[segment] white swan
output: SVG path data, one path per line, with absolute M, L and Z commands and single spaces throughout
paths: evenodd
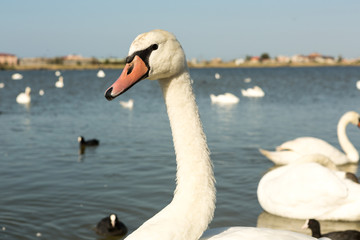
M 31 98 L 30 93 L 31 93 L 31 89 L 30 87 L 26 87 L 24 92 L 21 93 L 17 96 L 16 101 L 21 104 L 27 104 L 31 102 Z
M 282 166 L 270 171 L 263 176 L 259 183 L 257 192 L 258 200 L 263 209 L 272 214 L 284 217 L 300 219 L 316 218 L 322 220 L 332 220 L 355 221 L 360 220 L 360 185 L 347 177 L 349 175 L 345 172 L 333 170 L 316 162 L 300 161 L 299 159 L 297 162 Z
M 253 80 L 249 77 L 248 77 L 244 79 L 244 80 L 245 83 L 249 83 Z
M 39 95 L 42 96 L 45 94 L 44 90 L 42 89 L 39 90 Z
M 136 83 L 143 79 L 158 80 L 162 89 L 171 127 L 176 155 L 177 167 L 177 185 L 171 203 L 147 221 L 125 239 L 130 240 L 136 239 L 159 240 L 198 240 L 212 220 L 215 208 L 215 189 L 213 172 L 205 135 L 203 131 L 192 89 L 190 76 L 187 68 L 185 55 L 179 42 L 171 33 L 161 30 L 153 30 L 153 31 L 139 35 L 130 46 L 129 55 L 126 59 L 126 64 L 118 80 L 106 91 L 105 96 L 109 101 L 123 93 Z M 251 239 L 314 239 L 312 237 L 292 232 L 267 229 L 232 227 L 234 228 L 215 229 L 206 233 L 202 239 L 212 239 L 227 240 L 234 239 L 238 236 L 242 236 L 244 240 Z
M 210 98 L 212 103 L 217 104 L 235 104 L 239 102 L 239 98 L 236 96 L 230 93 L 224 93 L 226 94 L 221 94 L 217 96 L 213 95 L 215 94 L 210 94 Z
M 97 77 L 100 78 L 104 78 L 106 75 L 104 71 L 103 70 L 99 70 L 97 73 Z
M 241 92 L 243 96 L 248 97 L 264 97 L 265 95 L 264 91 L 258 86 L 254 86 L 253 88 L 249 88 L 245 90 L 246 89 L 241 89 Z
M 5 87 L 5 83 L 0 82 L 0 88 L 4 88 Z
M 215 73 L 215 79 L 220 79 L 221 77 L 222 76 L 218 73 Z
M 123 108 L 132 109 L 133 109 L 134 102 L 133 99 L 129 99 L 128 101 L 119 101 L 119 103 Z
M 63 80 L 63 76 L 59 76 L 58 80 L 55 84 L 56 87 L 59 88 L 63 88 L 64 84 Z
M 23 76 L 19 73 L 16 73 L 12 74 L 12 79 L 15 80 L 19 80 L 23 79 Z
M 359 79 L 356 83 L 357 90 L 358 88 L 360 91 L 360 81 Z
M 61 74 L 62 73 L 58 70 L 56 71 L 55 72 L 55 76 L 59 77 Z
M 270 151 L 259 149 L 261 153 L 272 161 L 276 164 L 287 164 L 295 160 L 301 156 L 304 155 L 317 153 L 322 154 L 330 158 L 335 164 L 340 165 L 348 163 L 357 163 L 359 160 L 359 154 L 353 145 L 349 140 L 346 134 L 346 128 L 349 123 L 356 125 L 360 128 L 360 115 L 353 111 L 351 111 L 344 114 L 340 119 L 337 126 L 337 132 L 339 143 L 343 150 L 344 150 L 345 154 L 340 151 L 325 141 L 324 140 L 312 137 L 303 137 L 297 138 L 293 140 L 285 142 L 276 148 L 276 151 Z

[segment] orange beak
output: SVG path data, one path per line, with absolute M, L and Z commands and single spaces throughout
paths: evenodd
M 110 101 L 111 100 L 112 100 L 121 94 L 125 92 L 135 84 L 141 80 L 147 77 L 147 74 L 149 70 L 145 63 L 140 57 L 136 55 L 133 60 L 132 62 L 126 64 L 119 78 L 106 90 L 105 95 L 106 99 Z

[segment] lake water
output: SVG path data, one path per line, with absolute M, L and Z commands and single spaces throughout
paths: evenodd
M 105 70 L 106 78 L 98 79 L 95 70 L 73 71 L 62 71 L 65 86 L 61 89 L 55 88 L 56 78 L 53 71 L 42 70 L 38 71 L 22 71 L 23 80 L 11 80 L 12 71 L 0 71 L 0 81 L 6 84 L 0 91 L 0 239 L 103 239 L 94 232 L 94 227 L 99 220 L 113 212 L 128 226 L 130 232 L 169 203 L 175 186 L 175 160 L 170 127 L 158 82 L 146 80 L 136 85 L 125 94 L 110 103 L 104 97 L 105 90 L 120 75 L 120 70 Z M 258 152 L 258 148 L 272 149 L 284 141 L 303 136 L 319 137 L 339 148 L 336 132 L 336 125 L 341 115 L 348 110 L 360 111 L 360 92 L 355 86 L 360 77 L 360 67 L 315 67 L 307 68 L 191 69 L 196 97 L 212 157 L 217 184 L 217 206 L 214 219 L 209 227 L 217 227 L 233 225 L 289 228 L 291 224 L 299 231 L 303 221 L 280 218 L 264 213 L 257 200 L 256 191 L 260 177 L 274 165 Z M 239 104 L 225 107 L 211 104 L 209 95 L 230 92 L 240 97 Z M 86 150 L 85 155 L 79 156 L 77 139 L 79 135 L 100 140 L 100 146 Z M 265 98 L 251 99 L 241 96 L 241 89 L 259 85 L 266 93 Z M 26 86 L 32 87 L 32 103 L 28 106 L 20 105 L 15 100 L 18 93 L 24 91 Z M 348 136 L 356 147 L 360 150 L 360 131 L 352 125 L 347 128 Z M 134 109 L 130 110 L 122 108 L 118 101 L 134 98 Z M 360 228 L 360 222 L 344 223 L 346 228 Z M 356 164 L 349 168 L 359 174 Z M 37 94 L 41 88 L 45 91 L 44 97 Z M 215 73 L 220 73 L 221 79 L 215 79 Z M 245 78 L 252 78 L 250 83 L 243 82 Z

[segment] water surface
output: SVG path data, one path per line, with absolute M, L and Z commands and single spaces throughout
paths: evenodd
M 42 70 L 38 71 L 22 71 L 24 78 L 18 81 L 11 80 L 12 71 L 0 71 L 0 81 L 6 84 L 0 91 L 0 183 L 0 239 L 103 239 L 93 231 L 97 221 L 115 211 L 131 232 L 170 202 L 175 185 L 174 179 L 176 170 L 173 146 L 169 124 L 159 85 L 156 81 L 145 80 L 132 88 L 126 94 L 111 102 L 106 101 L 103 95 L 105 90 L 120 74 L 120 70 L 107 70 L 105 79 L 96 78 L 96 70 L 76 71 L 62 71 L 65 85 L 61 90 L 55 87 L 56 78 L 53 71 Z M 274 165 L 258 152 L 258 148 L 272 149 L 284 141 L 301 136 L 312 136 L 321 138 L 339 148 L 336 132 L 337 121 L 344 112 L 354 110 L 359 112 L 360 92 L 355 86 L 360 77 L 360 67 L 315 67 L 311 68 L 256 68 L 234 69 L 191 69 L 196 97 L 212 157 L 217 183 L 217 207 L 211 227 L 235 225 L 250 226 L 270 226 L 278 228 L 287 228 L 293 223 L 295 228 L 302 225 L 302 221 L 284 219 L 264 213 L 257 200 L 256 189 L 261 176 Z M 230 92 L 240 97 L 239 104 L 225 107 L 211 104 L 209 95 Z M 100 140 L 100 147 L 86 150 L 83 156 L 79 156 L 77 139 L 79 135 Z M 265 98 L 253 99 L 241 97 L 241 89 L 259 85 L 265 92 Z M 32 87 L 32 102 L 28 107 L 15 102 L 18 93 L 24 91 L 26 86 Z M 349 126 L 347 130 L 350 139 L 359 150 L 360 144 L 360 131 L 354 126 Z M 117 101 L 134 99 L 134 110 L 123 109 Z M 360 224 L 356 222 L 344 226 L 360 229 Z M 41 88 L 45 91 L 44 97 L 37 94 Z M 245 83 L 244 78 L 252 78 L 251 83 Z M 221 79 L 215 79 L 215 73 L 220 73 Z M 359 175 L 356 164 L 353 169 Z

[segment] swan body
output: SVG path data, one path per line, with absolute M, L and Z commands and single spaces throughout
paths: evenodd
M 314 240 L 317 239 L 303 234 L 285 230 L 278 230 L 267 228 L 243 227 L 227 227 L 221 228 L 210 229 L 204 232 L 204 233 L 200 240 L 264 240 L 270 239 L 277 240 L 303 240 L 310 239 Z
M 42 89 L 39 90 L 39 95 L 42 96 L 45 94 L 44 90 Z
M 359 153 L 353 145 L 349 140 L 346 134 L 346 128 L 349 123 L 360 127 L 360 115 L 353 111 L 349 111 L 342 116 L 339 121 L 337 128 L 338 139 L 341 146 L 345 153 L 345 154 L 340 151 L 336 148 L 325 141 L 321 139 L 312 137 L 302 137 L 292 140 L 285 142 L 276 148 L 276 151 L 269 151 L 261 149 L 260 150 L 261 153 L 275 163 L 280 165 L 287 164 L 294 161 L 298 158 L 304 155 L 317 153 L 322 154 L 330 158 L 335 164 L 340 165 L 348 163 L 357 163 L 359 160 Z
M 5 83 L 0 82 L 0 88 L 4 88 L 5 87 Z
M 221 94 L 217 96 L 216 96 L 213 94 L 210 95 L 211 102 L 215 104 L 235 104 L 239 102 L 239 98 L 234 95 L 230 93 L 224 93 L 226 94 Z
M 186 63 L 185 55 L 180 44 L 174 35 L 162 30 L 154 30 L 137 36 L 131 45 L 125 66 L 120 76 L 105 93 L 105 97 L 109 100 L 116 98 L 142 79 L 158 80 L 163 93 L 171 128 L 176 156 L 177 169 L 176 178 L 176 187 L 172 201 L 158 213 L 143 224 L 126 238 L 126 240 L 196 240 L 200 238 L 213 217 L 215 206 L 215 183 L 212 166 L 206 140 L 192 88 L 190 75 Z M 261 230 L 253 228 L 249 233 L 248 228 L 238 228 L 237 231 L 224 235 L 218 234 L 215 229 L 213 234 L 209 233 L 204 239 L 217 238 L 215 239 L 229 240 L 234 234 L 243 232 L 244 239 L 254 239 Z M 275 239 L 277 231 L 271 230 L 274 234 L 263 239 Z M 304 235 L 302 239 L 314 239 Z M 289 237 L 276 239 L 298 239 Z
M 123 108 L 132 109 L 133 109 L 134 102 L 133 99 L 129 99 L 128 101 L 120 101 L 119 103 Z
M 57 70 L 56 72 L 55 70 L 55 76 L 59 77 L 61 74 L 61 72 Z
M 264 97 L 265 95 L 264 91 L 258 86 L 254 86 L 253 88 L 249 88 L 245 90 L 246 89 L 241 89 L 241 92 L 243 96 L 248 97 Z
M 355 221 L 360 220 L 360 210 L 358 206 L 360 205 L 360 185 L 348 178 L 346 172 L 333 170 L 316 162 L 298 160 L 298 162 L 279 167 L 265 174 L 260 180 L 257 191 L 258 200 L 263 209 L 272 214 L 284 217 L 302 219 L 314 218 L 322 220 L 332 220 Z
M 26 87 L 25 90 L 26 91 L 21 93 L 17 96 L 16 101 L 20 104 L 27 104 L 31 102 L 31 98 L 30 93 L 31 93 L 31 89 L 30 87 Z
M 214 77 L 215 75 L 215 79 L 220 79 L 221 77 L 221 75 L 219 73 L 215 73 Z
M 356 83 L 357 90 L 358 88 L 360 91 L 360 81 L 359 79 Z
M 55 84 L 56 87 L 59 88 L 63 88 L 64 84 L 63 80 L 63 76 L 59 76 L 58 80 Z
M 13 75 L 12 73 L 12 79 L 15 80 L 19 80 L 23 79 L 23 78 L 22 74 L 18 73 L 14 73 Z
M 106 75 L 104 71 L 103 70 L 99 70 L 97 73 L 97 77 L 100 78 L 104 78 Z

